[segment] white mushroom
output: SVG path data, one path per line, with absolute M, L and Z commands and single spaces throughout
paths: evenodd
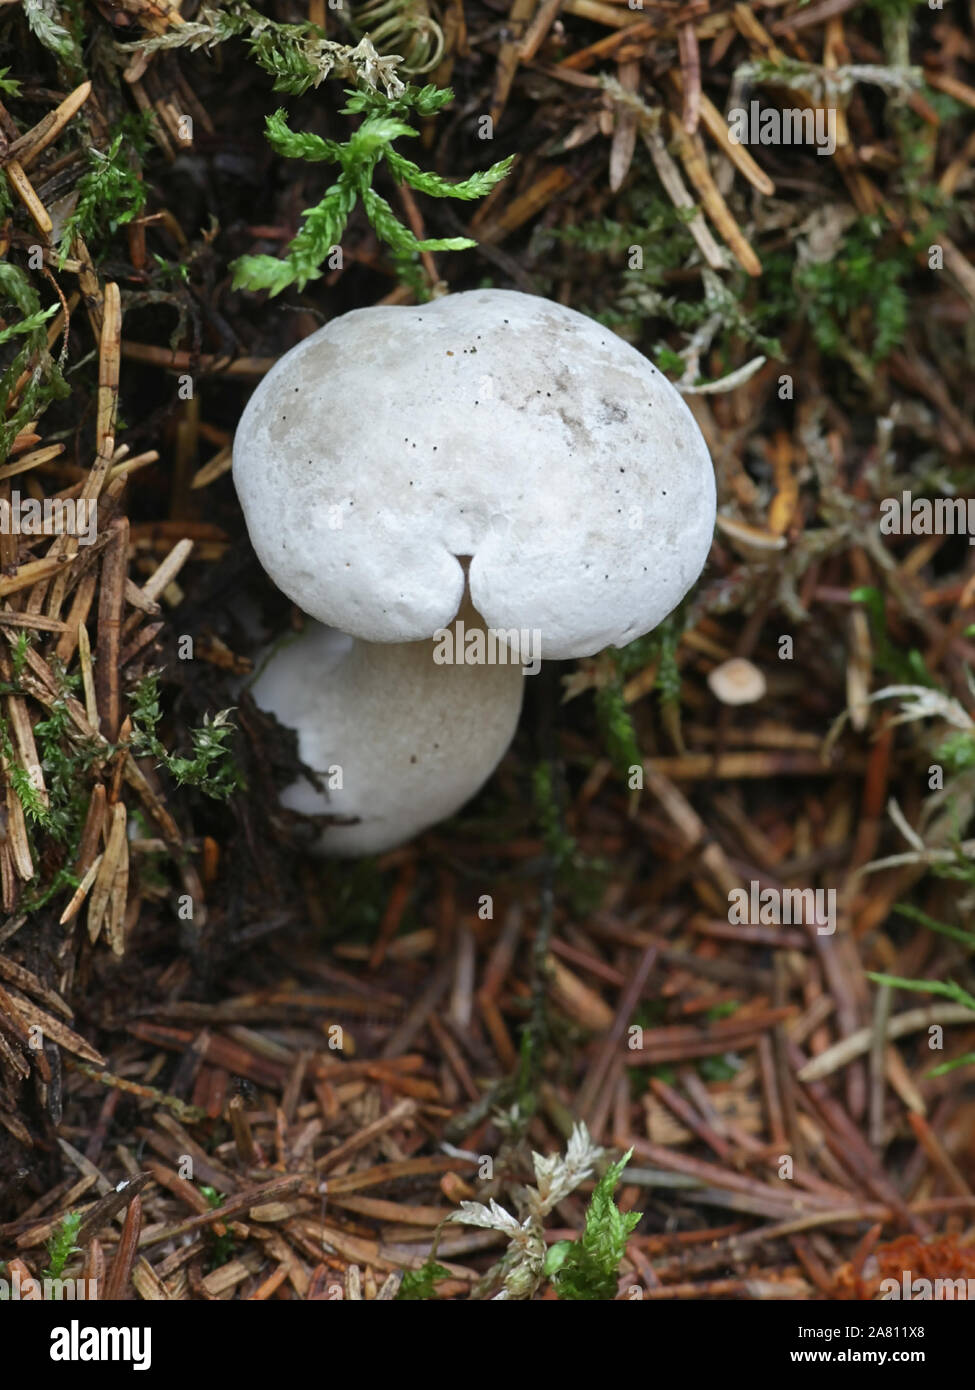
M 493 742 L 516 720 L 521 682 L 517 664 L 451 668 L 433 663 L 430 639 L 453 622 L 466 595 L 487 632 L 537 658 L 585 657 L 649 631 L 671 611 L 697 579 L 708 554 L 715 517 L 715 486 L 709 454 L 693 417 L 675 388 L 634 348 L 590 318 L 550 301 L 510 291 L 476 290 L 415 307 L 369 307 L 337 318 L 284 356 L 258 386 L 241 419 L 234 443 L 234 479 L 255 550 L 268 575 L 306 614 L 369 644 L 425 643 L 432 667 L 412 691 L 421 658 L 364 653 L 329 666 L 327 638 L 309 635 L 307 676 L 297 655 L 275 657 L 254 695 L 288 723 L 308 720 L 315 767 L 326 750 L 336 763 L 365 769 L 354 793 L 346 777 L 346 804 L 371 821 L 387 814 L 370 809 L 383 750 L 410 746 L 414 712 L 422 739 L 437 715 L 452 725 L 460 700 L 469 700 L 472 728 L 496 698 L 505 705 L 486 742 L 458 739 L 456 759 L 471 757 L 466 783 L 475 791 L 504 751 Z M 385 767 L 389 835 L 397 825 L 402 839 L 461 804 L 465 773 L 436 767 L 422 805 L 417 780 L 393 788 L 398 772 Z M 311 688 L 289 702 L 271 682 L 279 660 Z M 324 835 L 325 850 L 365 853 L 350 830 L 340 850 L 337 828 Z M 375 744 L 360 764 L 356 739 Z M 384 686 L 375 701 L 365 692 L 374 679 Z
M 721 703 L 731 706 L 753 703 L 764 697 L 767 687 L 764 675 L 753 663 L 744 658 L 735 657 L 712 669 L 707 678 L 709 687 Z
M 716 512 L 713 470 L 705 443 L 679 392 L 636 349 L 590 318 L 550 301 L 511 291 L 476 290 L 415 307 L 373 307 L 346 313 L 306 339 L 280 360 L 255 391 L 241 419 L 234 444 L 234 479 L 258 558 L 276 585 L 312 617 L 367 641 L 421 640 L 454 619 L 464 591 L 463 557 L 471 557 L 469 581 L 473 605 L 491 628 L 540 628 L 546 658 L 582 657 L 648 632 L 672 610 L 700 574 L 709 549 Z

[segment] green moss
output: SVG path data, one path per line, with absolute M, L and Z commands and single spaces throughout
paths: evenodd
M 624 1254 L 627 1240 L 643 1217 L 639 1212 L 621 1213 L 613 1200 L 615 1189 L 632 1154 L 631 1150 L 609 1167 L 594 1189 L 587 1209 L 583 1234 L 578 1240 L 558 1242 L 550 1248 L 545 1263 L 545 1273 L 551 1276 L 559 1299 L 569 1301 L 610 1301 L 616 1298 L 619 1266 Z
M 913 263 L 884 244 L 877 221 L 862 217 L 854 225 L 831 261 L 804 265 L 797 270 L 796 282 L 816 345 L 827 355 L 848 357 L 852 348 L 873 365 L 885 359 L 903 342 L 908 316 L 906 292 L 902 283 Z
M 595 700 L 596 715 L 603 741 L 617 774 L 625 779 L 634 765 L 642 765 L 642 755 L 639 748 L 633 723 L 623 697 L 622 684 L 618 677 L 611 682 L 597 688 Z
M 228 745 L 236 728 L 229 720 L 230 710 L 221 711 L 211 717 L 205 715 L 203 725 L 190 731 L 191 756 L 186 757 L 170 754 L 157 736 L 157 727 L 162 718 L 157 675 L 149 674 L 138 683 L 132 693 L 133 748 L 137 754 L 157 758 L 180 787 L 188 786 L 196 788 L 212 799 L 224 800 L 244 786 L 242 773 L 234 762 Z
M 235 1244 L 233 1236 L 229 1229 L 222 1235 L 214 1236 L 209 1267 L 210 1272 L 226 1264 L 235 1256 Z M 214 1187 L 201 1184 L 200 1189 L 212 1210 L 217 1210 L 223 1205 L 226 1199 L 225 1194 L 219 1193 Z
M 71 1212 L 67 1214 L 58 1225 L 47 1243 L 48 1265 L 41 1278 L 47 1279 L 59 1279 L 70 1256 L 78 1250 L 75 1242 L 82 1223 L 82 1213 Z
M 0 424 L 0 464 L 6 461 L 14 440 L 28 422 L 37 419 L 51 402 L 69 394 L 59 364 L 55 362 L 47 348 L 47 322 L 57 311 L 57 304 L 43 309 L 38 294 L 24 273 L 9 261 L 0 261 L 0 315 L 4 324 L 4 341 L 16 347 L 0 377 L 0 398 L 10 400 L 16 383 L 26 374 L 28 379 L 19 396 L 17 405 Z
M 140 114 L 125 117 L 104 151 L 90 147 L 87 152 L 89 169 L 77 182 L 77 204 L 65 223 L 61 239 L 61 261 L 66 258 L 76 235 L 81 235 L 87 244 L 95 248 L 96 255 L 103 254 L 116 231 L 136 218 L 144 209 L 146 198 L 139 160 L 145 149 L 149 127 L 149 117 Z
M 532 785 L 533 799 L 536 815 L 546 847 L 558 867 L 562 867 L 570 862 L 575 849 L 575 841 L 565 830 L 561 810 L 555 794 L 553 771 L 551 764 L 546 761 L 536 765 L 532 772 Z
M 305 211 L 303 225 L 281 258 L 267 255 L 245 256 L 232 263 L 235 287 L 270 291 L 272 297 L 293 283 L 299 290 L 322 274 L 320 268 L 340 241 L 351 213 L 360 199 L 377 236 L 389 246 L 400 274 L 425 298 L 426 290 L 416 262 L 420 252 L 469 249 L 477 244 L 468 237 L 418 239 L 402 222 L 387 201 L 371 186 L 375 171 L 383 160 L 396 180 L 432 197 L 470 200 L 482 197 L 510 172 L 513 156 L 454 185 L 423 169 L 392 148 L 395 140 L 418 137 L 419 131 L 402 118 L 409 113 L 430 117 L 453 98 L 450 89 L 422 88 L 406 87 L 396 99 L 369 88 L 351 94 L 342 114 L 366 117 L 345 142 L 328 141 L 314 134 L 290 130 L 283 109 L 266 118 L 266 134 L 271 145 L 281 156 L 338 165 L 338 176 L 317 205 Z
M 449 1277 L 449 1271 L 434 1261 L 431 1256 L 420 1269 L 405 1271 L 397 1296 L 397 1301 L 428 1301 L 436 1298 L 435 1287 L 436 1282 Z

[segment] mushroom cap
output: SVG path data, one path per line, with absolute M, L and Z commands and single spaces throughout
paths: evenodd
M 764 697 L 767 688 L 765 676 L 753 663 L 744 658 L 736 657 L 728 660 L 711 670 L 707 677 L 708 685 L 721 703 L 731 706 L 752 703 Z
M 599 323 L 557 303 L 523 293 L 488 289 L 449 295 L 424 306 L 371 306 L 338 317 L 282 357 L 255 390 L 243 414 L 234 441 L 233 476 L 255 550 L 270 578 L 303 610 L 329 625 L 371 642 L 416 641 L 451 623 L 465 590 L 464 557 L 472 602 L 490 628 L 537 630 L 543 658 L 583 657 L 650 631 L 673 609 L 699 576 L 709 550 L 715 517 L 715 479 L 706 444 L 681 395 L 640 352 Z
M 310 621 L 302 632 L 272 654 L 249 689 L 257 704 L 297 731 L 299 757 L 327 786 L 324 793 L 303 777 L 284 790 L 280 804 L 298 812 L 360 818 L 354 825 L 327 824 L 316 845 L 320 854 L 352 856 L 384 852 L 453 814 L 481 788 L 507 750 L 519 720 L 524 677 L 517 663 L 487 665 L 435 664 L 433 643 L 370 644 Z M 335 769 L 341 769 L 341 787 L 336 786 Z

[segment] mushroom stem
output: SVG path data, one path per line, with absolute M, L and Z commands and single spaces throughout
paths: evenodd
M 315 848 L 324 855 L 359 856 L 393 848 L 455 812 L 479 790 L 504 755 L 517 725 L 523 692 L 523 670 L 519 664 L 463 665 L 464 650 L 454 651 L 455 662 L 441 665 L 433 658 L 438 644 L 432 639 L 407 643 L 369 643 L 309 621 L 302 633 L 272 656 L 250 689 L 257 704 L 297 731 L 300 760 L 321 778 L 325 793 L 304 777 L 282 792 L 281 805 L 303 813 L 357 818 L 354 824 L 331 824 L 325 827 Z M 483 624 L 472 608 L 461 613 L 467 632 Z

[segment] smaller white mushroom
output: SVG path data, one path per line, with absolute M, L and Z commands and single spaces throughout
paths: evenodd
M 764 675 L 754 664 L 743 658 L 735 657 L 712 669 L 707 678 L 709 687 L 721 703 L 731 706 L 753 703 L 764 697 L 767 687 Z

